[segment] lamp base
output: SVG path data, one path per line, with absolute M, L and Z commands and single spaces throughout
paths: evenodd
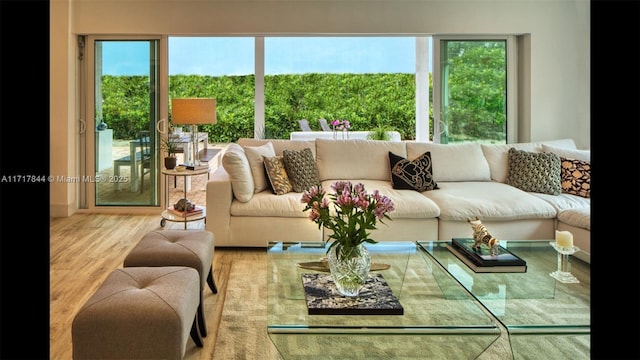
M 192 151 L 191 160 L 188 165 L 196 166 L 200 165 L 200 162 L 198 152 L 198 128 L 196 124 L 192 124 L 191 126 L 192 144 Z

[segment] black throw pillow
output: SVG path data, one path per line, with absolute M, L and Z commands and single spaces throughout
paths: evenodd
M 402 189 L 413 190 L 421 192 L 430 190 L 439 189 L 433 177 L 431 156 L 430 152 L 426 152 L 413 160 L 409 160 L 393 153 L 389 151 L 389 157 L 391 172 L 391 180 L 393 189 Z

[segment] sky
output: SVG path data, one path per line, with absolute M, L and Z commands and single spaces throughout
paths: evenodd
M 415 73 L 415 39 L 411 37 L 297 37 L 266 37 L 265 42 L 265 71 L 267 75 L 279 74 L 320 73 Z M 169 75 L 188 74 L 217 76 L 222 75 L 245 75 L 254 73 L 254 39 L 250 37 L 169 37 Z M 104 41 L 103 46 L 103 73 L 110 75 L 148 75 L 149 61 L 148 49 L 146 44 L 133 41 Z

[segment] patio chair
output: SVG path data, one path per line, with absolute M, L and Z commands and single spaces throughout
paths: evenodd
M 307 119 L 302 119 L 297 121 L 302 131 L 313 131 L 310 126 Z
M 326 119 L 322 118 L 321 117 L 318 121 L 320 125 L 322 130 L 325 131 L 334 131 L 328 123 Z
M 149 131 L 141 131 L 137 140 L 133 140 L 138 142 L 141 149 L 134 154 L 130 154 L 114 160 L 114 175 L 119 178 L 120 174 L 120 166 L 131 166 L 131 156 L 135 156 L 136 162 L 140 167 L 140 174 L 139 178 L 140 182 L 140 192 L 143 193 L 144 175 L 150 173 L 151 167 L 151 158 L 150 141 L 149 137 L 150 133 Z M 138 169 L 131 169 L 131 173 L 135 172 L 137 173 Z M 116 188 L 118 191 L 120 183 L 116 182 Z
M 140 162 L 141 166 L 140 183 L 140 193 L 143 193 L 144 187 L 144 175 L 149 174 L 151 170 L 151 158 L 150 135 L 150 131 L 141 131 L 139 134 L 140 143 L 141 147 L 141 155 Z

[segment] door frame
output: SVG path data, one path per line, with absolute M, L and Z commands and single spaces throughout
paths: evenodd
M 83 48 L 84 56 L 78 59 L 79 92 L 78 92 L 80 120 L 78 137 L 80 146 L 79 158 L 81 179 L 94 179 L 96 173 L 95 144 L 95 132 L 96 120 L 94 115 L 95 107 L 95 42 L 105 40 L 121 41 L 142 40 L 158 40 L 158 89 L 156 89 L 158 106 L 157 113 L 156 133 L 158 143 L 167 135 L 168 103 L 168 37 L 161 35 L 81 35 L 84 37 Z M 79 212 L 108 213 L 160 214 L 166 203 L 165 194 L 165 177 L 161 174 L 162 165 L 160 147 L 156 155 L 157 169 L 156 174 L 158 186 L 156 192 L 159 200 L 157 206 L 133 205 L 119 205 L 97 206 L 95 201 L 96 191 L 95 182 L 87 181 L 81 181 L 79 185 Z

